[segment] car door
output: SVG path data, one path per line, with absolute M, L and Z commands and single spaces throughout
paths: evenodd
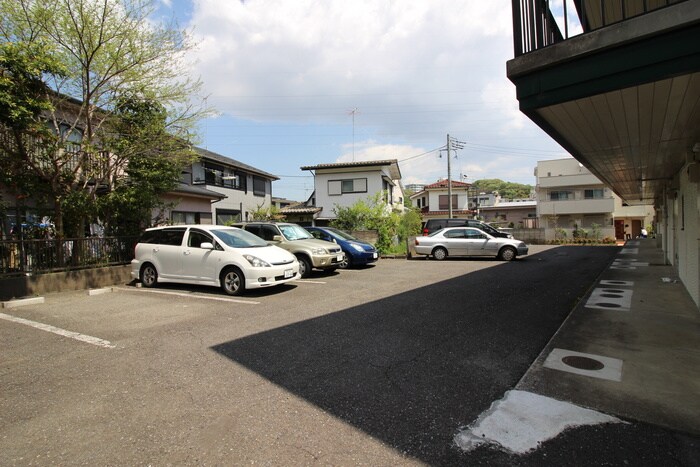
M 452 228 L 443 232 L 443 236 L 445 239 L 445 244 L 448 250 L 448 255 L 453 256 L 464 256 L 468 254 L 468 245 L 465 233 L 466 229 L 460 228 Z
M 219 258 L 223 252 L 221 247 L 216 243 L 211 234 L 200 229 L 194 228 L 190 228 L 187 234 L 185 245 L 182 250 L 182 279 L 187 281 L 212 283 L 217 279 L 218 269 L 221 263 Z M 202 248 L 200 244 L 207 242 L 214 244 L 216 249 Z
M 147 258 L 151 260 L 156 267 L 159 276 L 165 279 L 176 279 L 180 276 L 182 269 L 182 244 L 185 231 L 185 227 L 174 227 L 156 231 L 151 243 L 146 247 L 150 249 L 147 254 Z
M 472 228 L 465 229 L 465 234 L 467 246 L 467 254 L 470 256 L 480 256 L 491 255 L 491 248 L 489 248 L 489 236 L 480 230 Z

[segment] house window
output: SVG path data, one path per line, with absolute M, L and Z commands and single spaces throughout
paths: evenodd
M 199 218 L 199 213 L 193 212 L 173 211 L 171 214 L 171 220 L 173 224 L 198 224 L 200 219 Z
M 358 179 L 328 180 L 328 195 L 335 196 L 347 193 L 363 193 L 367 192 L 367 178 L 362 178 Z
M 604 190 L 602 189 L 588 189 L 584 190 L 584 198 L 587 199 L 602 199 L 604 196 Z
M 267 193 L 267 184 L 265 179 L 261 177 L 255 176 L 253 178 L 253 192 L 255 196 L 265 196 Z
M 570 191 L 553 191 L 551 192 L 550 193 L 550 200 L 552 201 L 565 200 L 569 200 L 574 198 L 573 193 Z
M 447 210 L 449 209 L 449 205 L 448 200 L 449 200 L 448 195 L 439 195 L 439 209 L 442 210 Z M 457 205 L 458 195 L 452 195 L 452 206 L 454 209 Z

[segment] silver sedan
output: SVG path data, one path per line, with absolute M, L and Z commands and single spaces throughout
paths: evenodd
M 514 239 L 494 237 L 479 229 L 467 227 L 443 228 L 432 233 L 428 236 L 416 237 L 415 242 L 415 252 L 420 255 L 430 255 L 437 260 L 443 260 L 449 256 L 493 256 L 505 261 L 513 260 L 518 256 L 528 255 L 528 247 L 524 242 Z

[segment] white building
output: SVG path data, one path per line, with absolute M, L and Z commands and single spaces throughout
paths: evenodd
M 389 208 L 403 211 L 403 190 L 400 183 L 401 175 L 397 159 L 387 160 L 323 164 L 301 167 L 302 170 L 308 170 L 314 172 L 314 192 L 306 204 L 307 207 L 314 207 L 318 210 L 313 219 L 313 225 L 324 225 L 336 217 L 333 209 L 337 206 L 344 207 L 349 207 L 361 200 L 366 201 L 379 192 Z

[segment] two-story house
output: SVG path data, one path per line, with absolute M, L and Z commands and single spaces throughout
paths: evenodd
M 222 196 L 204 211 L 194 211 L 178 206 L 172 216 L 172 222 L 183 223 L 192 220 L 207 223 L 223 224 L 248 220 L 252 212 L 262 208 L 269 208 L 272 204 L 272 182 L 279 179 L 279 177 L 233 159 L 202 148 L 194 148 L 196 153 L 201 157 L 183 175 L 183 181 L 186 185 L 203 188 Z
M 423 223 L 429 219 L 449 218 L 450 202 L 450 193 L 452 202 L 452 217 L 461 218 L 472 218 L 476 212 L 472 210 L 470 200 L 470 184 L 452 180 L 449 188 L 447 180 L 439 180 L 438 182 L 424 186 L 423 190 L 410 196 L 410 199 L 413 206 L 420 210 Z
M 403 190 L 400 183 L 401 177 L 400 168 L 396 159 L 385 160 L 322 164 L 311 166 L 302 166 L 300 170 L 308 170 L 314 173 L 314 191 L 304 207 L 296 207 L 296 212 L 305 217 L 304 224 L 321 225 L 327 225 L 335 216 L 334 210 L 336 206 L 349 207 L 361 200 L 365 201 L 380 192 L 388 208 L 403 211 Z M 288 215 L 294 214 L 287 207 L 283 212 L 287 213 L 290 220 L 295 220 Z M 311 221 L 307 222 L 310 215 Z
M 700 226 L 700 201 L 697 195 L 700 181 L 700 44 L 700 9 L 698 0 L 631 0 L 621 1 L 579 0 L 572 2 L 546 2 L 539 0 L 520 0 L 511 2 L 513 14 L 514 58 L 507 63 L 507 76 L 515 85 L 520 110 L 561 145 L 628 205 L 655 204 L 658 240 L 667 261 L 673 265 L 696 304 L 700 304 L 700 253 L 697 237 Z

